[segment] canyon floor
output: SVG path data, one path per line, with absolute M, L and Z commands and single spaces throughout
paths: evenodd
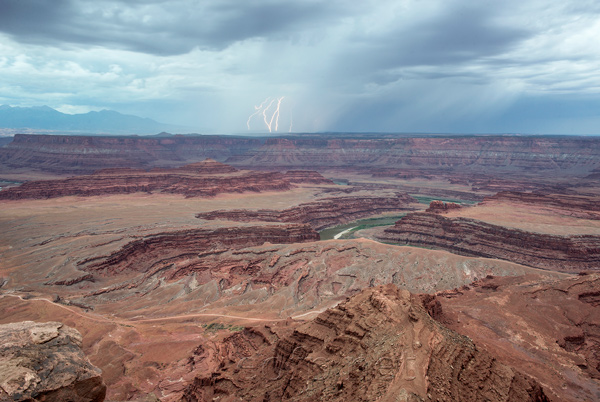
M 18 169 L 1 171 L 6 179 L 30 180 L 26 185 L 3 189 L 0 201 L 0 324 L 22 321 L 59 321 L 78 330 L 83 335 L 83 349 L 93 365 L 101 369 L 109 401 L 282 400 L 520 400 L 584 401 L 600 399 L 600 215 L 593 166 L 575 182 L 572 171 L 554 179 L 548 172 L 537 177 L 512 174 L 488 176 L 483 184 L 464 170 L 440 175 L 413 167 L 405 172 L 328 167 L 315 171 L 272 168 L 255 171 L 239 162 L 236 169 L 212 160 L 182 167 L 139 170 L 110 169 L 96 174 Z M 336 227 L 343 238 L 320 240 L 318 230 Z

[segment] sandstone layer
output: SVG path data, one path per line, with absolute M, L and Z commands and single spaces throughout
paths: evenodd
M 430 318 L 417 297 L 392 285 L 367 289 L 321 314 L 312 321 L 296 327 L 291 333 L 273 342 L 264 336 L 253 342 L 239 342 L 237 353 L 230 353 L 220 368 L 209 377 L 197 378 L 186 391 L 183 401 L 211 401 L 216 397 L 230 401 L 430 401 L 548 401 L 543 389 L 536 381 L 500 362 L 491 355 L 477 348 L 470 339 L 445 328 Z
M 387 229 L 378 237 L 384 241 L 444 249 L 460 255 L 502 259 L 533 267 L 568 272 L 575 272 L 600 269 L 600 236 L 589 235 L 573 236 L 560 236 L 530 232 L 491 224 L 468 218 L 451 218 L 431 213 L 411 213 L 401 219 L 392 227 Z
M 0 191 L 0 199 L 39 199 L 69 196 L 91 196 L 113 194 L 127 194 L 139 192 L 158 192 L 180 194 L 190 197 L 201 196 L 205 197 L 225 193 L 276 191 L 288 190 L 293 187 L 292 183 L 332 184 L 316 172 L 290 172 L 286 175 L 276 172 L 239 171 L 232 167 L 212 160 L 200 162 L 173 169 L 153 169 L 149 171 L 129 169 L 103 169 L 91 175 L 78 176 L 60 180 L 47 180 L 26 182 L 20 186 Z
M 279 211 L 275 210 L 221 210 L 196 214 L 197 218 L 208 220 L 226 220 L 244 222 L 264 221 L 269 222 L 286 222 L 307 223 L 316 230 L 321 230 L 325 228 L 349 222 L 366 217 L 385 213 L 415 210 L 409 205 L 417 201 L 407 194 L 398 193 L 391 197 L 373 197 L 357 196 L 330 198 L 325 198 L 309 203 L 304 203 L 294 207 Z
M 179 271 L 183 269 L 187 274 L 191 274 L 198 270 L 203 270 L 207 268 L 202 262 L 203 256 L 225 251 L 260 245 L 266 242 L 273 243 L 300 243 L 318 240 L 318 234 L 307 225 L 301 224 L 229 227 L 214 229 L 194 229 L 155 234 L 130 242 L 113 254 L 103 257 L 92 257 L 77 263 L 86 270 L 102 275 L 108 276 L 120 274 L 124 271 L 133 271 L 143 273 L 170 270 L 169 278 L 180 276 Z M 182 261 L 185 262 L 185 268 L 181 268 Z
M 479 346 L 496 355 L 500 361 L 530 375 L 542 384 L 553 401 L 591 401 L 600 399 L 600 277 L 597 273 L 557 280 L 542 279 L 538 276 L 510 277 L 488 277 L 472 284 L 452 291 L 441 292 L 433 297 L 425 296 L 426 304 L 434 318 L 454 330 L 471 338 Z
M 90 363 L 81 349 L 82 338 L 79 332 L 58 322 L 37 323 L 30 321 L 0 325 L 0 401 L 35 401 L 58 402 L 66 401 L 81 402 L 103 402 L 107 389 L 101 377 L 101 371 Z

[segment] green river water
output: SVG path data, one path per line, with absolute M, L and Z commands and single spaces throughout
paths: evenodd
M 343 234 L 340 238 L 351 238 L 352 233 L 357 230 L 379 226 L 386 226 L 393 225 L 398 220 L 406 214 L 400 214 L 402 215 L 397 215 L 374 218 L 363 219 L 330 228 L 325 229 L 319 232 L 321 240 L 325 240 L 334 239 L 336 235 Z

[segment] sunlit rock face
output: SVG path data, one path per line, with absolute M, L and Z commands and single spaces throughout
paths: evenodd
M 29 321 L 0 325 L 0 401 L 49 401 L 100 402 L 105 399 L 106 387 L 103 382 L 100 370 L 92 365 L 81 350 L 82 338 L 79 332 L 58 322 L 37 323 Z

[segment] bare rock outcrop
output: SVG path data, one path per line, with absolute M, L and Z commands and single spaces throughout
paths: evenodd
M 410 204 L 417 201 L 406 193 L 397 193 L 394 197 L 378 197 L 354 196 L 322 199 L 308 203 L 304 203 L 281 211 L 275 210 L 222 210 L 196 214 L 196 218 L 211 220 L 227 220 L 243 222 L 263 221 L 268 222 L 286 222 L 307 223 L 316 230 L 321 230 L 325 228 L 353 221 L 362 218 L 388 212 L 394 212 L 415 210 Z
M 440 292 L 434 296 L 425 296 L 430 313 L 445 325 L 463 335 L 469 336 L 477 345 L 496 355 L 499 360 L 526 373 L 544 385 L 546 393 L 557 401 L 590 401 L 600 399 L 600 313 L 600 275 L 594 273 L 545 281 L 534 275 L 511 277 L 494 277 L 490 276 L 455 290 Z
M 433 200 L 432 202 L 431 200 L 429 207 L 425 212 L 444 213 L 448 211 L 463 208 L 460 204 L 452 202 L 446 202 L 437 200 Z
M 314 320 L 300 325 L 271 345 L 265 343 L 252 353 L 239 358 L 233 354 L 212 375 L 195 379 L 185 392 L 183 401 L 212 401 L 216 396 L 229 401 L 479 401 L 548 401 L 542 387 L 535 381 L 518 371 L 500 362 L 491 355 L 475 346 L 471 340 L 443 327 L 428 315 L 417 297 L 391 284 L 367 289 L 321 314 Z
M 60 402 L 64 401 L 83 402 L 100 402 L 104 400 L 106 391 L 99 369 L 93 366 L 85 356 L 81 348 L 82 338 L 79 332 L 58 322 L 37 323 L 29 321 L 0 325 L 0 401 L 31 401 Z
M 394 226 L 387 229 L 378 237 L 382 240 L 396 243 L 439 248 L 461 255 L 503 259 L 532 267 L 567 272 L 578 272 L 588 270 L 598 270 L 600 266 L 600 236 L 589 235 L 571 236 L 563 236 L 535 233 L 491 224 L 468 218 L 448 218 L 434 213 L 411 213 L 396 222 Z

